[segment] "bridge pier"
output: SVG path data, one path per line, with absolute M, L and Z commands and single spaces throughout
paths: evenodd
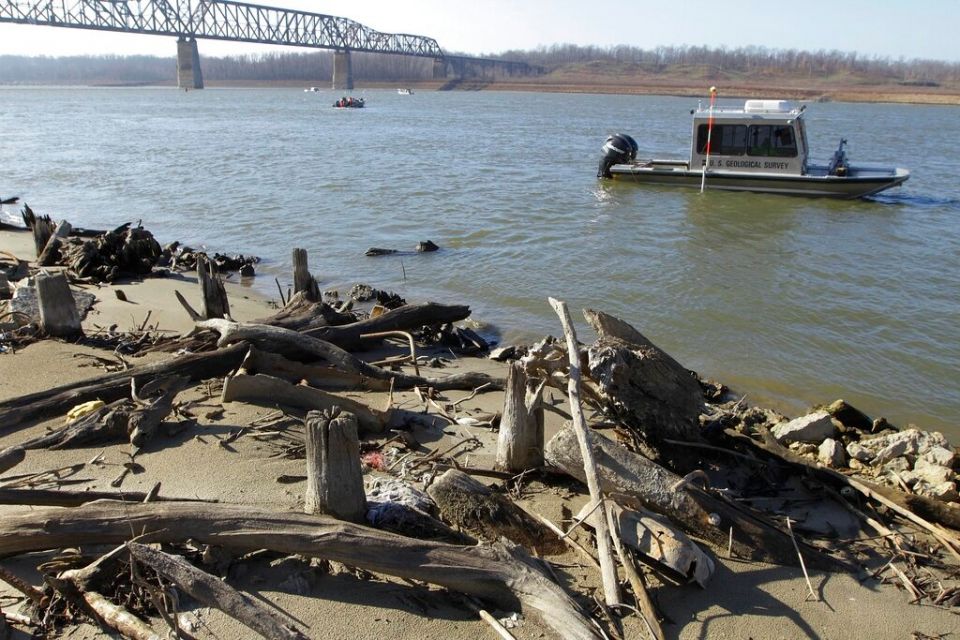
M 178 88 L 186 89 L 202 89 L 204 86 L 202 76 L 196 39 L 190 38 L 180 37 L 177 42 L 177 66 Z
M 332 83 L 333 90 L 354 90 L 351 59 L 349 50 L 336 50 L 334 54 L 334 65 Z
M 447 61 L 443 58 L 435 58 L 433 65 L 433 79 L 437 80 L 441 80 L 447 78 Z

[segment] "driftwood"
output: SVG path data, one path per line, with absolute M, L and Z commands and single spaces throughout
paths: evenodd
M 300 248 L 293 248 L 292 258 L 294 270 L 294 294 L 303 293 L 305 299 L 311 302 L 315 302 L 319 301 L 321 297 L 319 287 L 315 279 L 309 272 L 307 250 Z
M 470 316 L 470 307 L 463 305 L 443 305 L 435 303 L 427 303 L 418 305 L 406 305 L 386 312 L 381 315 L 347 325 L 321 327 L 305 331 L 307 335 L 335 344 L 343 349 L 356 350 L 363 346 L 362 335 L 393 331 L 407 331 L 430 325 L 439 325 L 457 322 Z
M 251 346 L 242 364 L 242 369 L 249 374 L 264 374 L 296 383 L 302 381 L 315 388 L 332 390 L 359 389 L 385 391 L 391 387 L 388 380 L 374 380 L 355 373 L 346 372 L 323 363 L 303 363 Z
M 25 459 L 25 449 L 20 446 L 14 446 L 1 450 L 0 451 L 0 473 L 3 473 L 17 465 Z
M 206 319 L 221 318 L 230 318 L 230 312 L 228 298 L 222 278 L 216 273 L 213 265 L 204 254 L 199 254 L 197 260 L 196 270 L 202 298 L 200 316 Z
M 251 375 L 238 374 L 225 379 L 221 397 L 221 402 L 245 402 L 271 406 L 284 405 L 310 410 L 331 409 L 337 406 L 354 414 L 357 418 L 361 433 L 365 435 L 382 433 L 390 423 L 391 412 L 374 409 L 352 399 L 335 395 L 306 385 L 294 385 L 284 380 L 263 374 Z
M 688 533 L 705 540 L 720 549 L 730 548 L 737 557 L 784 565 L 797 565 L 797 556 L 790 537 L 767 521 L 730 503 L 714 497 L 646 458 L 630 451 L 595 432 L 590 432 L 590 443 L 596 453 L 601 485 L 604 492 L 622 502 L 637 501 L 643 506 L 668 517 Z M 561 431 L 547 443 L 545 454 L 547 463 L 584 482 L 583 463 L 575 434 L 569 427 Z M 801 545 L 809 565 L 829 570 L 850 570 L 848 565 L 808 545 Z M 728 535 L 732 526 L 733 532 L 732 543 Z
M 310 301 L 301 293 L 295 293 L 281 309 L 271 316 L 252 321 L 257 324 L 266 324 L 285 328 L 296 331 L 305 331 L 321 327 L 347 325 L 357 321 L 356 317 L 348 312 L 339 312 L 327 303 Z
M 596 640 L 597 635 L 587 617 L 562 589 L 535 567 L 532 559 L 519 549 L 498 545 L 465 547 L 406 538 L 322 516 L 264 511 L 243 505 L 164 503 L 130 505 L 104 501 L 91 503 L 72 509 L 50 508 L 6 512 L 0 523 L 0 556 L 54 548 L 92 544 L 118 544 L 129 540 L 132 531 L 144 534 L 149 542 L 177 542 L 189 539 L 243 551 L 265 549 L 332 560 L 376 572 L 432 583 L 457 591 L 486 598 L 510 609 L 520 603 L 538 612 L 545 623 L 566 639 Z
M 367 508 L 360 457 L 357 419 L 352 413 L 346 412 L 336 406 L 327 411 L 310 411 L 305 422 L 305 440 L 307 475 L 304 511 L 308 513 L 326 513 L 338 518 L 357 523 L 364 522 Z
M 81 320 L 75 302 L 65 275 L 61 273 L 49 274 L 44 272 L 36 275 L 36 288 L 41 329 L 48 335 L 57 337 L 70 338 L 82 336 Z
M 149 497 L 150 501 L 213 502 L 217 500 L 205 500 L 197 498 L 168 498 L 156 495 L 152 492 L 143 492 L 131 491 L 115 492 L 91 490 L 76 491 L 45 489 L 10 489 L 0 488 L 0 504 L 13 505 L 56 506 L 73 507 L 99 500 L 114 500 L 134 503 L 143 502 Z
M 533 549 L 540 555 L 558 554 L 566 550 L 566 545 L 559 540 L 556 534 L 501 494 L 494 493 L 491 489 L 461 471 L 449 468 L 427 488 L 427 492 L 436 503 L 444 519 L 457 527 L 465 530 L 481 539 L 489 541 L 503 537 L 528 549 Z
M 98 399 L 108 403 L 129 395 L 131 379 L 139 386 L 155 378 L 172 375 L 187 375 L 194 382 L 224 375 L 240 366 L 248 347 L 242 343 L 212 352 L 183 355 L 161 362 L 133 367 L 125 371 L 110 373 L 0 402 L 0 433 L 8 433 L 45 418 L 66 413 L 68 409 L 82 402 Z
M 496 466 L 499 470 L 518 472 L 543 466 L 544 426 L 544 416 L 541 400 L 544 382 L 530 381 L 521 363 L 515 362 L 509 366 L 505 387 L 503 414 L 501 418 L 496 457 Z
M 607 412 L 630 429 L 649 445 L 644 454 L 656 458 L 669 449 L 663 440 L 670 439 L 688 442 L 701 440 L 698 418 L 705 405 L 705 399 L 698 383 L 692 374 L 627 323 L 601 312 L 585 310 L 584 316 L 598 334 L 598 339 L 589 349 L 589 375 L 597 384 Z
M 562 301 L 549 297 L 550 303 L 560 319 L 566 339 L 569 362 L 568 392 L 572 418 L 571 425 L 579 447 L 581 463 L 579 469 L 581 473 L 580 477 L 586 482 L 592 502 L 595 506 L 597 514 L 595 530 L 598 559 L 600 564 L 606 604 L 611 607 L 619 605 L 621 600 L 615 561 L 612 536 L 617 534 L 610 528 L 596 457 L 590 442 L 588 429 L 582 410 L 580 399 L 580 364 L 579 351 L 575 334 L 566 304 Z
M 60 255 L 59 249 L 62 244 L 62 239 L 67 237 L 72 230 L 71 224 L 64 220 L 59 223 L 43 249 L 38 256 L 37 261 L 37 267 L 50 266 L 55 264 Z
M 502 389 L 503 381 L 482 373 L 471 372 L 439 378 L 429 378 L 390 371 L 368 364 L 341 348 L 325 340 L 314 338 L 309 335 L 267 325 L 242 324 L 221 319 L 212 319 L 195 323 L 198 329 L 211 329 L 220 334 L 219 345 L 224 345 L 239 341 L 248 341 L 263 349 L 278 353 L 324 360 L 344 371 L 379 380 L 393 380 L 395 389 L 408 389 L 418 386 L 428 386 L 439 390 L 470 389 L 486 385 L 489 390 Z
M 219 579 L 193 566 L 183 559 L 135 542 L 131 542 L 126 545 L 133 559 L 150 567 L 203 605 L 219 609 L 269 640 L 307 640 L 307 636 L 297 629 L 292 620 L 284 619 L 276 610 L 245 594 L 234 589 Z

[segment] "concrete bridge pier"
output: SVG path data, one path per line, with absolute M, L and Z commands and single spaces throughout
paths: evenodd
M 444 80 L 447 76 L 447 61 L 443 58 L 435 58 L 433 65 L 433 80 Z
M 334 90 L 354 90 L 351 59 L 349 50 L 337 50 L 334 54 L 334 64 L 332 86 Z
M 178 87 L 185 90 L 192 89 L 200 89 L 204 87 L 198 52 L 197 41 L 192 38 L 180 37 L 177 42 L 177 67 Z

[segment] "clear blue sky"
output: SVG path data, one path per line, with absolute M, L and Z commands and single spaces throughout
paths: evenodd
M 805 0 L 793 3 L 780 0 L 673 1 L 623 0 L 263 0 L 253 2 L 350 18 L 379 31 L 433 36 L 445 50 L 474 54 L 497 53 L 510 49 L 527 49 L 564 43 L 606 46 L 622 44 L 644 48 L 684 44 L 734 48 L 751 45 L 788 49 L 852 51 L 869 56 L 912 59 L 921 58 L 960 62 L 960 0 Z M 176 48 L 169 38 L 68 29 L 0 24 L 0 54 L 46 55 L 97 54 L 141 54 L 173 56 Z M 200 41 L 200 55 L 226 55 L 267 51 L 264 46 L 208 41 Z

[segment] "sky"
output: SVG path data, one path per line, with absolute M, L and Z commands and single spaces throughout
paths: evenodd
M 477 55 L 563 44 L 608 46 L 625 45 L 647 49 L 663 46 L 689 45 L 734 48 L 755 45 L 773 49 L 834 50 L 892 59 L 928 59 L 960 62 L 960 0 L 806 0 L 797 3 L 780 0 L 674 0 L 670 2 L 647 0 L 258 0 L 253 3 L 345 17 L 382 32 L 415 34 L 434 38 L 445 51 Z M 26 25 L 0 24 L 0 54 L 51 55 L 105 54 L 175 56 L 172 38 Z M 200 40 L 200 55 L 225 56 L 291 48 Z M 11 2 L 33 2 L 37 0 L 0 0 L 0 4 Z

